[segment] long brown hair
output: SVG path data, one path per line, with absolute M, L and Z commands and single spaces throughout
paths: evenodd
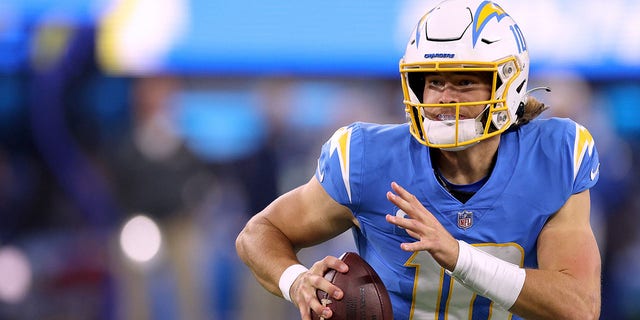
M 531 96 L 527 98 L 526 104 L 524 105 L 522 115 L 519 116 L 516 122 L 516 125 L 523 125 L 536 118 L 543 112 L 549 108 L 542 102 Z

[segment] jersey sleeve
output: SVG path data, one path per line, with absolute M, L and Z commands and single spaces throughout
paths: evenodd
M 594 139 L 588 130 L 578 123 L 574 123 L 575 125 L 574 134 L 569 135 L 573 140 L 572 156 L 573 178 L 572 192 L 573 194 L 581 192 L 594 186 L 599 178 L 600 163 Z
M 361 185 L 361 173 L 360 175 L 362 152 L 362 132 L 357 124 L 353 124 L 338 129 L 332 136 L 323 146 L 319 158 L 315 176 L 329 195 L 337 202 L 348 207 L 355 212 L 360 201 L 361 196 L 359 192 Z

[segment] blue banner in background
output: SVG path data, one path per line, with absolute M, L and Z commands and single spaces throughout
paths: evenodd
M 303 1 L 231 1 L 227 3 L 199 1 L 192 1 L 192 20 L 194 28 L 178 43 L 179 47 L 173 48 L 168 56 L 171 61 L 182 61 L 181 68 L 197 71 L 204 65 L 210 66 L 209 71 L 224 73 L 295 73 L 348 74 L 352 73 L 393 74 L 397 73 L 397 64 L 403 49 L 393 42 L 398 10 L 395 1 Z M 187 52 L 194 60 L 179 58 Z M 202 50 L 203 46 L 211 50 Z
M 30 41 L 29 26 L 62 19 L 69 23 L 93 23 L 98 25 L 98 57 L 103 68 L 115 73 L 133 74 L 167 72 L 210 75 L 290 75 L 371 76 L 392 77 L 397 76 L 397 64 L 404 50 L 409 34 L 419 17 L 440 0 L 368 1 L 343 1 L 335 0 L 315 1 L 283 0 L 274 2 L 255 0 L 232 1 L 208 0 L 3 0 L 0 7 L 0 47 L 13 50 L 13 54 L 0 54 L 0 67 L 6 69 L 25 60 L 19 57 L 29 53 L 24 44 Z M 542 0 L 532 3 L 507 1 L 498 1 L 518 22 L 527 40 L 534 71 L 575 71 L 590 78 L 637 77 L 640 73 L 640 2 L 632 0 L 584 0 L 578 5 L 570 0 Z

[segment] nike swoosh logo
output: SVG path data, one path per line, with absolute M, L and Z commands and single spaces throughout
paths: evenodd
M 599 174 L 599 170 L 600 164 L 599 162 L 595 170 L 593 170 L 590 172 L 590 176 L 591 180 L 594 180 L 597 176 Z
M 499 41 L 502 39 L 491 40 L 484 38 L 482 39 L 481 40 L 481 41 L 487 44 L 491 44 Z

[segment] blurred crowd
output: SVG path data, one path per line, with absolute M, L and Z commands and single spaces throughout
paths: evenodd
M 235 255 L 234 238 L 247 220 L 276 197 L 313 177 L 321 145 L 336 129 L 353 121 L 396 123 L 405 121 L 399 77 L 245 76 L 156 74 L 134 77 L 106 75 L 96 66 L 94 29 L 80 28 L 66 31 L 67 43 L 56 55 L 35 56 L 33 65 L 0 75 L 0 319 L 295 319 L 297 312 L 292 305 L 263 291 Z M 534 92 L 552 108 L 542 116 L 570 117 L 586 126 L 594 137 L 602 161 L 600 181 L 592 191 L 592 218 L 603 257 L 603 319 L 640 319 L 640 277 L 634 273 L 640 268 L 640 238 L 635 227 L 640 224 L 640 198 L 634 196 L 640 189 L 638 163 L 640 152 L 640 113 L 635 105 L 640 101 L 640 78 L 588 79 L 575 74 L 536 74 L 534 69 L 530 87 L 549 86 L 552 93 Z M 134 261 L 124 254 L 120 238 L 124 223 L 137 214 L 148 217 L 158 224 L 162 237 L 159 252 L 148 261 Z M 355 249 L 349 232 L 334 241 L 300 253 L 305 262 Z

